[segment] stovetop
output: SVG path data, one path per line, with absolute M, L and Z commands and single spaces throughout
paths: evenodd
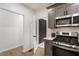
M 53 41 L 65 43 L 73 45 L 79 45 L 78 39 L 79 38 L 75 37 L 63 36 L 57 36 Z
M 59 45 L 67 47 L 79 49 L 79 45 L 78 38 L 76 37 L 62 36 L 57 36 L 56 39 L 53 40 L 53 43 Z

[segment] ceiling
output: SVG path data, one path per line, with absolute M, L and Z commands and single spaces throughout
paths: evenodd
M 28 7 L 31 8 L 31 9 L 36 11 L 37 10 L 48 7 L 49 6 L 54 4 L 56 3 L 24 3 L 23 5 Z

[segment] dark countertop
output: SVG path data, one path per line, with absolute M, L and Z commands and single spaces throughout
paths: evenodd
M 44 40 L 51 40 L 51 41 L 55 39 L 57 37 L 45 37 Z

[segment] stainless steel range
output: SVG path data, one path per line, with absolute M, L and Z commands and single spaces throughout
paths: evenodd
M 79 36 L 77 32 L 57 32 L 56 35 L 56 39 L 53 40 L 53 55 L 56 56 L 79 56 Z
M 57 32 L 56 35 L 57 36 L 56 39 L 53 40 L 53 44 L 54 42 L 55 44 L 68 47 L 73 48 L 79 49 L 79 38 L 77 37 L 79 37 L 77 32 Z

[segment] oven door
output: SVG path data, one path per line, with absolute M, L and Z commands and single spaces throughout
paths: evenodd
M 63 49 L 59 47 L 53 46 L 53 53 L 52 51 L 54 57 L 55 56 L 79 56 L 79 53 L 74 52 L 69 50 Z

